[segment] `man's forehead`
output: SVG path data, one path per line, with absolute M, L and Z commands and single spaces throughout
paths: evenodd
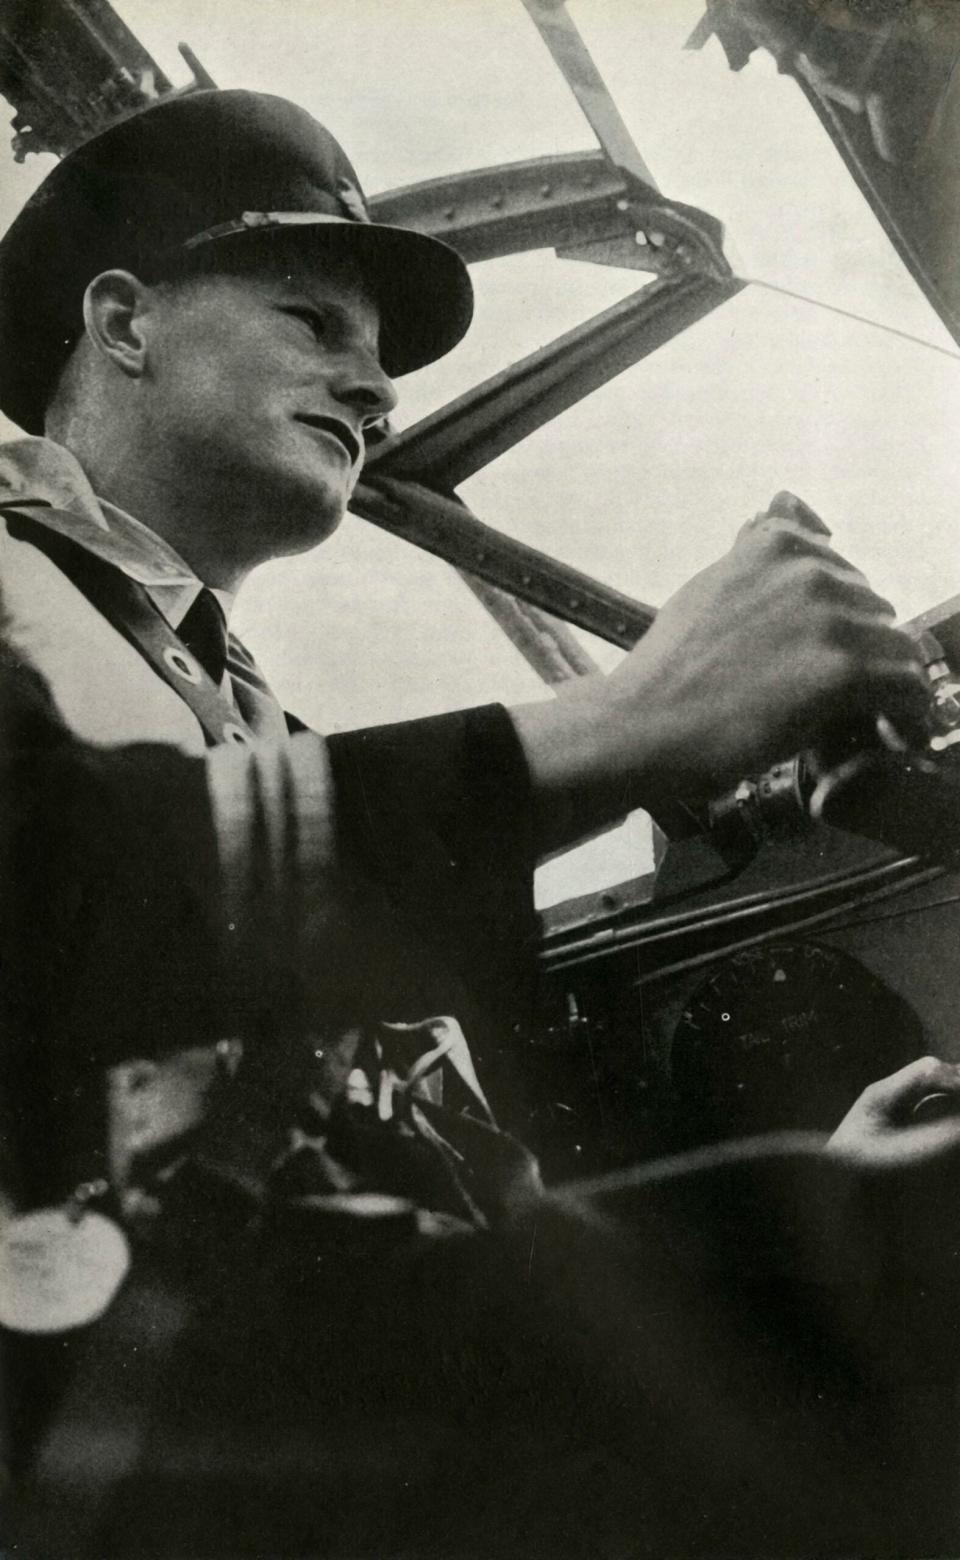
M 328 306 L 337 306 L 347 313 L 375 325 L 379 315 L 376 293 L 370 281 L 352 257 L 333 253 L 317 253 L 309 245 L 306 254 L 290 244 L 259 252 L 254 262 L 237 270 L 229 266 L 225 273 L 237 280 L 252 282 L 256 289 L 288 297 L 296 297 Z
M 303 261 L 298 264 L 278 266 L 271 271 L 269 279 L 286 290 L 294 290 L 314 296 L 319 300 L 335 302 L 339 301 L 375 312 L 377 307 L 374 291 L 367 279 L 357 267 L 345 261 L 313 263 Z

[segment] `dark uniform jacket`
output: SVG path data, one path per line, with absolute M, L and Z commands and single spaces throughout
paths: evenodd
M 529 785 L 510 718 L 496 707 L 323 739 L 282 715 L 243 648 L 234 643 L 220 693 L 251 721 L 256 740 L 247 746 L 212 745 L 189 706 L 61 565 L 54 543 L 61 537 L 124 576 L 175 632 L 201 587 L 181 558 L 136 521 L 97 501 L 72 455 L 46 440 L 29 439 L 0 451 L 0 572 L 6 678 L 35 716 L 12 719 L 5 747 L 15 806 L 5 838 L 9 872 L 4 1098 L 16 1124 L 20 1184 L 12 1195 L 28 1205 L 65 1195 L 76 1177 L 125 1175 L 132 1158 L 194 1128 L 203 1113 L 219 1046 L 256 1043 L 279 1058 L 290 1036 L 316 1041 L 351 1026 L 453 1013 L 482 1055 L 505 1051 L 518 1024 L 534 931 Z M 321 1093 L 344 1080 L 310 1078 Z

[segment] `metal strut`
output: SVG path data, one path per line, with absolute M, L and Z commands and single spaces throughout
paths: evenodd
M 361 480 L 354 493 L 350 507 L 358 515 L 471 573 L 518 596 L 558 618 L 576 624 L 623 648 L 629 648 L 648 630 L 655 610 L 552 558 L 485 525 L 457 498 L 409 480 L 379 476 L 375 481 Z
M 355 512 L 524 602 L 626 649 L 636 643 L 652 622 L 655 610 L 479 522 L 452 490 L 499 455 L 739 291 L 742 284 L 730 275 L 721 282 L 699 274 L 668 282 L 659 280 L 472 390 L 448 406 L 373 449 L 351 505 Z M 539 674 L 545 675 L 541 625 L 525 622 L 522 611 L 512 614 L 509 630 L 504 620 L 503 603 L 480 598 Z M 579 673 L 593 668 L 577 661 L 576 650 L 558 635 L 568 665 Z
M 662 197 L 562 0 L 522 0 L 598 138 L 600 152 L 540 159 L 433 181 L 375 198 L 370 207 L 377 220 L 398 222 L 447 239 L 470 261 L 550 245 L 562 257 L 637 269 L 656 275 L 656 281 L 372 450 L 353 505 L 358 514 L 453 562 L 495 620 L 544 680 L 552 683 L 593 670 L 593 662 L 561 626 L 564 619 L 628 649 L 651 623 L 654 610 L 483 525 L 452 494 L 458 485 L 552 419 L 741 290 L 723 253 L 723 228 L 712 216 Z
M 651 172 L 642 158 L 620 113 L 575 24 L 566 11 L 565 0 L 522 0 L 552 56 L 575 96 L 610 164 L 632 174 L 655 191 L 658 187 Z
M 721 281 L 695 274 L 670 282 L 657 280 L 494 376 L 406 430 L 376 446 L 368 458 L 366 478 L 376 481 L 380 474 L 406 477 L 449 491 L 548 422 L 645 357 L 740 291 L 744 284 L 731 275 Z

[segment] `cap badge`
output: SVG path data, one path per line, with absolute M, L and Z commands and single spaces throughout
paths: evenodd
M 339 203 L 351 220 L 360 222 L 369 223 L 370 218 L 359 190 L 346 179 L 341 177 L 337 183 L 337 196 Z

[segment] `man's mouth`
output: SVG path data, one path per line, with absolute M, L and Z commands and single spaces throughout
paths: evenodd
M 320 415 L 298 414 L 296 420 L 321 431 L 335 438 L 344 448 L 349 458 L 351 466 L 359 464 L 362 454 L 359 438 L 348 425 L 335 418 Z

